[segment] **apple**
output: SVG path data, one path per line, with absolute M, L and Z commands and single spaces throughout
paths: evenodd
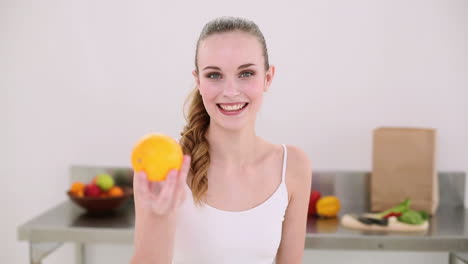
M 101 191 L 99 187 L 95 184 L 94 183 L 90 183 L 85 186 L 85 196 L 88 197 L 99 197 L 101 193 Z
M 111 189 L 114 185 L 114 180 L 112 176 L 108 174 L 104 173 L 103 174 L 99 174 L 96 178 L 95 184 L 103 191 L 105 192 Z

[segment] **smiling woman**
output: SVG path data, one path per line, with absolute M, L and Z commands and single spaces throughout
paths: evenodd
M 275 68 L 266 64 L 266 46 L 258 45 L 265 42 L 259 30 L 254 30 L 255 36 L 239 29 L 230 31 L 213 34 L 206 34 L 199 43 L 198 47 L 196 68 L 193 72 L 197 84 L 197 88 L 203 100 L 204 106 L 214 125 L 220 125 L 231 130 L 237 130 L 243 127 L 253 127 L 257 113 L 260 109 L 264 93 L 269 87 L 274 75 Z M 231 118 L 224 118 L 227 114 Z
M 134 263 L 172 263 L 176 264 L 191 263 L 224 263 L 267 264 L 302 263 L 305 237 L 307 213 L 312 174 L 310 161 L 305 153 L 297 147 L 270 143 L 255 134 L 256 118 L 263 101 L 263 95 L 269 88 L 275 74 L 275 67 L 269 65 L 266 43 L 263 35 L 255 23 L 244 18 L 222 17 L 208 22 L 203 29 L 198 40 L 195 55 L 195 68 L 192 73 L 197 86 L 190 96 L 187 123 L 182 132 L 180 143 L 186 156 L 180 173 L 173 171 L 158 188 L 153 188 L 144 175 L 135 175 L 135 202 L 136 214 Z

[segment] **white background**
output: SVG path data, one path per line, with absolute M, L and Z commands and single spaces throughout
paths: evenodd
M 0 233 L 0 263 L 28 263 L 28 243 L 17 241 L 16 228 L 22 223 L 66 199 L 65 192 L 69 185 L 68 168 L 73 164 L 129 166 L 129 153 L 136 139 L 150 131 L 162 132 L 177 137 L 184 123 L 182 106 L 186 96 L 193 86 L 192 74 L 196 40 L 204 24 L 214 17 L 225 15 L 241 16 L 254 20 L 261 28 L 267 41 L 271 63 L 277 66 L 277 73 L 259 116 L 257 132 L 268 140 L 300 146 L 308 153 L 316 170 L 334 169 L 367 170 L 371 168 L 371 131 L 378 126 L 404 126 L 437 128 L 438 134 L 438 170 L 468 171 L 468 0 L 418 1 L 414 0 L 304 1 L 197 1 L 52 1 L 1 0 L 0 5 L 0 199 L 1 204 Z M 380 263 L 443 263 L 445 254 L 309 251 L 305 258 L 312 263 L 366 263 L 365 258 L 378 258 Z M 92 263 L 127 263 L 131 255 L 131 245 L 97 245 L 90 248 L 86 258 Z M 66 245 L 48 258 L 44 264 L 72 263 L 74 257 L 72 245 Z

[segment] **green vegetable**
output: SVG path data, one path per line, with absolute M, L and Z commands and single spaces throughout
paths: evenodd
M 410 224 L 419 225 L 425 222 L 426 221 L 423 217 L 421 213 L 416 211 L 410 210 L 409 210 L 405 212 L 398 218 L 399 221 Z
M 429 214 L 425 211 L 419 211 L 419 213 L 420 213 L 422 218 L 424 219 L 422 220 L 428 220 L 429 218 Z
M 410 199 L 407 198 L 405 201 L 394 207 L 384 211 L 378 214 L 378 216 L 382 218 L 386 215 L 390 213 L 403 213 L 409 210 L 410 202 L 411 202 Z
M 382 218 L 387 215 L 393 213 L 401 213 L 401 216 L 398 217 L 398 220 L 405 223 L 418 225 L 424 223 L 425 221 L 429 219 L 429 214 L 427 212 L 423 211 L 415 211 L 411 209 L 410 210 L 410 205 L 411 201 L 408 197 L 405 201 L 394 207 L 377 214 L 378 217 Z

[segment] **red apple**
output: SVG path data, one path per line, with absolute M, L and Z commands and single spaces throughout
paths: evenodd
M 99 187 L 94 183 L 90 183 L 85 186 L 85 196 L 88 197 L 99 197 L 101 193 L 101 191 Z
M 316 207 L 317 201 L 321 198 L 321 194 L 319 191 L 313 190 L 312 190 L 310 194 L 310 197 L 308 211 L 308 215 L 315 215 L 316 213 Z

